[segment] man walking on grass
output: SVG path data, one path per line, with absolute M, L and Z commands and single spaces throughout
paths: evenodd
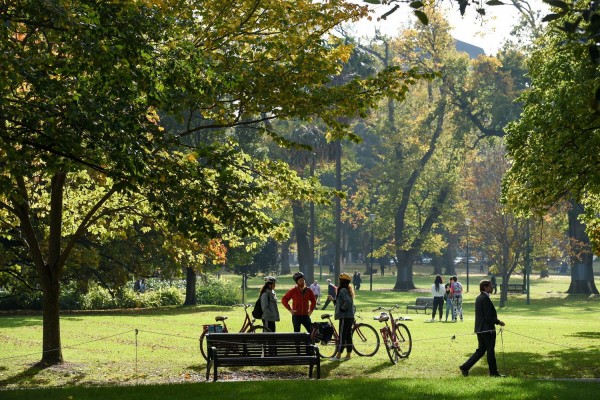
M 502 377 L 497 368 L 495 353 L 496 336 L 495 325 L 503 326 L 506 324 L 498 319 L 496 310 L 490 298 L 493 288 L 491 281 L 483 279 L 480 283 L 480 295 L 476 298 L 475 307 L 475 331 L 478 341 L 478 347 L 475 352 L 463 365 L 459 366 L 463 376 L 468 376 L 470 368 L 487 352 L 487 359 L 490 376 L 495 377 Z

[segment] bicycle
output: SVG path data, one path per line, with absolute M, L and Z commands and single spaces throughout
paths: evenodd
M 207 360 L 207 347 L 205 337 L 207 333 L 229 333 L 225 320 L 229 318 L 226 316 L 216 316 L 215 319 L 218 322 L 222 322 L 222 325 L 218 324 L 213 324 L 203 325 L 203 330 L 199 338 L 199 343 L 200 351 L 204 359 Z M 244 322 L 239 332 L 239 333 L 258 332 L 271 332 L 268 328 L 264 326 L 255 324 L 255 319 L 251 317 L 247 310 L 254 305 L 251 304 L 240 304 L 235 306 L 243 307 L 246 315 Z
M 333 314 L 323 314 L 320 318 L 329 321 L 324 323 L 314 323 L 311 330 L 311 336 L 313 343 L 319 346 L 319 351 L 322 358 L 329 358 L 334 356 L 338 348 L 340 340 L 339 334 L 332 321 Z M 353 350 L 357 355 L 362 356 L 370 357 L 377 353 L 380 345 L 380 339 L 375 328 L 365 323 L 357 323 L 355 318 L 352 328 L 352 334 Z M 330 327 L 330 335 L 324 336 L 319 332 L 320 325 L 325 324 Z
M 387 309 L 380 306 L 372 311 L 376 311 L 383 310 L 379 316 L 372 317 L 377 321 L 385 323 L 385 327 L 380 329 L 381 336 L 387 352 L 390 359 L 393 364 L 397 364 L 399 358 L 406 358 L 410 355 L 412 348 L 412 340 L 410 332 L 407 326 L 399 322 L 403 320 L 402 318 L 393 319 L 392 311 L 400 307 L 397 305 Z M 389 320 L 391 324 L 387 324 Z

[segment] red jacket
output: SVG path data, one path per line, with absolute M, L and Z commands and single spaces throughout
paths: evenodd
M 316 299 L 311 289 L 306 285 L 302 292 L 298 286 L 294 286 L 283 296 L 281 302 L 284 307 L 289 310 L 294 309 L 294 315 L 307 315 L 315 309 L 316 305 Z M 290 308 L 289 301 L 292 300 L 293 305 Z

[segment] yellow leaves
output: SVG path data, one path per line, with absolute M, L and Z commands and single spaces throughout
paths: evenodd
M 150 107 L 147 111 L 146 116 L 147 120 L 152 123 L 154 124 L 158 124 L 160 122 L 160 118 L 155 108 L 154 107 Z
M 335 57 L 341 61 L 345 63 L 348 62 L 351 56 L 354 46 L 350 45 L 341 45 L 336 48 L 332 54 Z
M 197 153 L 189 153 L 186 158 L 189 162 L 196 162 L 197 157 L 196 154 Z

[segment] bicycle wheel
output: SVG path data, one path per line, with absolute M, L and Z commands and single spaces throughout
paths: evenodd
M 370 325 L 361 323 L 354 326 L 352 333 L 353 348 L 355 353 L 360 356 L 370 357 L 377 353 L 380 345 L 380 340 L 377 331 Z
M 402 358 L 406 358 L 410 355 L 412 348 L 412 341 L 410 332 L 406 325 L 400 323 L 396 325 L 395 331 L 396 337 L 396 348 L 400 357 Z
M 387 328 L 386 327 L 387 333 L 385 336 L 384 342 L 387 354 L 388 354 L 390 360 L 393 364 L 397 364 L 397 363 L 399 359 L 399 354 L 396 346 L 392 339 L 392 333 L 391 329 Z
M 255 325 L 252 329 L 247 332 L 258 332 L 256 333 L 265 332 L 272 332 L 267 327 L 260 325 Z
M 199 345 L 201 354 L 206 361 L 207 359 L 207 344 L 205 338 L 207 332 L 205 331 L 203 331 L 199 339 Z

